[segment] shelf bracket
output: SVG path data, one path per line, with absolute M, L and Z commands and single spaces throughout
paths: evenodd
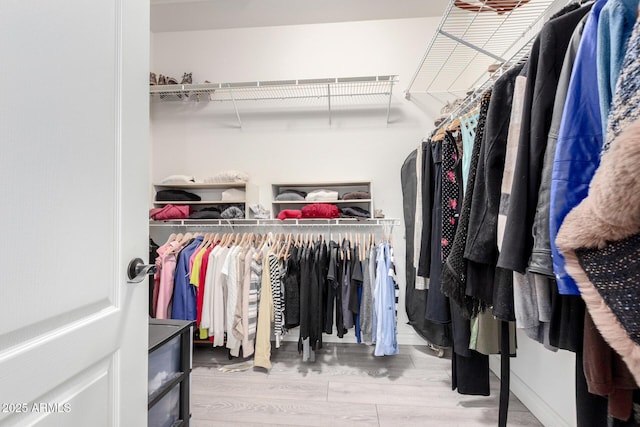
M 390 111 L 391 103 L 392 99 L 393 85 L 391 85 L 389 91 L 389 97 L 387 107 L 386 123 L 388 127 L 389 124 L 390 116 Z
M 438 32 L 444 36 L 453 40 L 463 45 L 483 54 L 492 58 L 502 63 L 503 63 L 507 60 L 490 52 L 484 49 L 453 35 L 440 29 Z
M 233 91 L 230 84 L 227 85 L 235 112 L 238 123 L 240 128 L 242 128 L 242 123 L 237 106 Z
M 329 122 L 329 126 L 333 125 L 332 124 L 331 109 L 331 95 L 330 84 L 327 85 L 327 90 L 328 108 Z

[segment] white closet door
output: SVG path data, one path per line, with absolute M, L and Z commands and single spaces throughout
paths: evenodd
M 126 266 L 132 257 L 148 258 L 148 100 L 149 0 L 1 0 L 0 9 L 0 198 L 0 425 L 85 426 L 146 426 L 147 400 L 147 281 L 136 285 L 126 283 Z

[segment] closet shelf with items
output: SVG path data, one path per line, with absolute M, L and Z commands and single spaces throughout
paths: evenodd
M 226 182 L 204 183 L 188 182 L 190 183 L 162 183 L 154 184 L 154 199 L 152 203 L 155 207 L 150 213 L 151 223 L 155 221 L 187 220 L 218 219 L 222 218 L 233 219 L 247 218 L 249 214 L 248 209 L 248 198 L 247 191 L 250 191 L 251 186 L 245 182 Z
M 505 70 L 521 60 L 528 52 L 533 41 L 548 18 L 567 4 L 567 0 L 514 0 L 510 2 L 499 2 L 488 0 L 473 2 L 474 6 L 470 6 L 470 2 L 457 0 L 450 2 L 432 39 L 405 93 L 407 99 L 417 96 L 427 95 L 445 102 L 445 98 L 440 99 L 441 95 L 465 96 L 470 88 L 479 93 L 491 84 L 496 75 L 496 71 Z M 496 3 L 509 6 L 496 11 Z
M 326 106 L 330 126 L 332 121 L 332 113 L 338 103 L 350 103 L 358 99 L 372 105 L 376 104 L 386 106 L 386 123 L 389 124 L 393 88 L 398 82 L 398 77 L 393 75 L 355 77 L 263 81 L 245 82 L 155 85 L 150 85 L 150 94 L 152 101 L 207 102 L 232 102 L 239 127 L 243 126 L 237 102 L 241 101 L 294 100 L 326 100 Z
M 272 214 L 274 218 L 285 219 L 305 218 L 314 213 L 309 211 L 315 203 L 335 205 L 335 213 L 343 216 L 365 219 L 373 218 L 374 216 L 371 182 L 367 181 L 357 181 L 353 182 L 311 183 L 284 183 L 272 185 Z

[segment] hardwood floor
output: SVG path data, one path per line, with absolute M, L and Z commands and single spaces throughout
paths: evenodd
M 498 426 L 499 380 L 491 374 L 491 396 L 465 396 L 451 390 L 451 362 L 448 357 L 438 358 L 425 346 L 400 345 L 400 355 L 374 358 L 372 347 L 356 344 L 327 343 L 316 355 L 316 362 L 303 362 L 297 350 L 297 343 L 286 342 L 278 349 L 272 349 L 272 368 L 269 372 L 258 367 L 236 372 L 221 372 L 219 368 L 240 363 L 242 359 L 229 360 L 225 349 L 199 345 L 194 348 L 191 399 L 192 423 L 195 427 L 222 426 L 256 426 L 277 425 L 300 426 Z M 509 426 L 541 426 L 540 422 L 511 394 L 508 421 Z

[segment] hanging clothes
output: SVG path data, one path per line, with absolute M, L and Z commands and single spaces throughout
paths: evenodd
M 268 248 L 265 247 L 261 256 L 264 264 L 262 270 L 260 292 L 258 314 L 258 319 L 255 343 L 254 360 L 254 366 L 261 367 L 267 369 L 271 369 L 271 343 L 270 339 L 271 331 L 271 324 L 274 318 L 273 301 L 273 297 L 271 287 L 271 280 L 270 276 L 271 272 L 268 261 Z
M 414 222 L 414 217 L 416 213 L 416 193 L 423 190 L 416 177 L 416 160 L 423 152 L 416 150 L 407 157 L 401 169 L 401 178 L 403 197 L 403 207 L 406 236 L 405 241 L 407 246 L 405 261 L 406 280 L 405 285 L 405 308 L 409 323 L 418 334 L 434 345 L 446 347 L 451 345 L 449 325 L 431 322 L 425 319 L 426 302 L 428 293 L 427 289 L 419 289 L 416 285 L 419 264 L 414 262 L 413 252 L 414 236 L 423 236 L 424 227 L 430 227 L 430 218 L 422 223 L 423 228 L 419 229 L 420 225 Z M 428 192 L 426 200 L 431 200 Z M 430 168 L 429 164 L 423 165 Z M 423 246 L 428 243 L 422 242 Z M 427 177 L 431 175 L 426 172 Z M 422 255 L 422 246 L 420 251 Z
M 476 130 L 478 126 L 479 113 L 479 109 L 477 108 L 460 118 L 462 135 L 463 148 L 462 155 L 462 183 L 463 193 L 466 193 L 469 172 L 471 165 L 471 155 L 475 138 Z
M 602 126 L 603 133 L 607 133 L 607 124 L 613 96 L 616 92 L 616 87 L 627 48 L 627 42 L 632 33 L 636 18 L 639 0 L 609 0 L 601 11 L 598 24 L 597 37 L 597 66 L 598 88 Z
M 553 272 L 553 263 L 551 255 L 549 220 L 550 214 L 550 196 L 552 172 L 558 135 L 574 62 L 588 15 L 585 15 L 575 29 L 565 56 L 556 94 L 548 140 L 544 160 L 537 208 L 534 220 L 534 244 L 529 264 L 529 273 L 526 277 L 514 272 L 515 302 L 519 309 L 521 323 L 531 337 L 537 336 L 538 341 L 543 342 L 550 348 L 560 348 L 575 352 L 582 352 L 582 337 L 584 310 L 582 300 L 559 295 Z M 548 319 L 549 324 L 543 323 Z
M 394 355 L 399 353 L 397 338 L 397 329 L 395 309 L 395 283 L 394 279 L 395 275 L 392 253 L 388 243 L 383 243 L 378 246 L 377 260 L 376 281 L 374 293 L 374 306 L 375 331 L 373 338 L 375 345 L 374 356 Z
M 548 21 L 534 42 L 528 61 L 527 80 L 520 137 L 517 157 L 502 248 L 498 262 L 499 267 L 524 274 L 530 257 L 533 240 L 532 228 L 538 197 L 543 158 L 546 146 L 557 84 L 562 66 L 562 61 L 574 30 L 578 23 L 589 11 L 589 6 L 585 6 Z
M 468 262 L 467 290 L 470 295 L 493 307 L 492 312 L 499 319 L 506 321 L 515 320 L 513 309 L 513 294 L 512 275 L 496 269 L 498 254 L 497 236 L 498 232 L 498 218 L 501 194 L 501 188 L 506 152 L 507 140 L 516 78 L 522 70 L 522 66 L 515 66 L 500 77 L 494 84 L 486 120 L 483 139 L 473 191 L 473 197 L 469 214 L 468 236 L 465 246 L 464 256 Z M 470 273 L 469 266 L 478 265 L 474 271 L 481 271 L 478 277 Z
M 448 300 L 441 290 L 442 253 L 443 201 L 442 183 L 443 179 L 442 156 L 442 145 L 439 141 L 431 144 L 431 160 L 434 180 L 433 185 L 434 190 L 433 201 L 433 209 L 430 215 L 431 223 L 431 234 L 429 237 L 431 243 L 430 266 L 430 276 L 429 293 L 425 315 L 425 319 L 438 323 L 449 323 L 451 319 Z
M 635 289 L 640 271 L 637 260 L 640 253 L 640 225 L 637 198 L 637 184 L 638 138 L 640 126 L 640 113 L 637 107 L 640 81 L 640 62 L 637 57 L 640 50 L 640 25 L 636 24 L 625 58 L 609 120 L 606 141 L 602 150 L 602 160 L 590 184 L 589 194 L 565 218 L 557 238 L 557 244 L 567 258 L 568 271 L 576 280 L 591 316 L 605 338 L 621 355 L 635 377 L 636 381 L 640 382 L 640 357 L 636 356 L 640 344 L 636 338 L 637 310 L 631 309 L 639 298 Z
M 196 291 L 195 287 L 189 283 L 189 260 L 196 249 L 202 242 L 202 236 L 197 237 L 180 252 L 175 271 L 175 278 L 172 309 L 171 314 L 171 319 L 190 320 L 196 320 L 197 316 L 196 309 L 197 304 Z
M 292 245 L 290 254 L 287 260 L 286 274 L 284 279 L 285 297 L 285 304 L 286 308 L 285 315 L 285 324 L 288 329 L 298 326 L 300 323 L 300 266 L 298 254 L 298 248 L 294 245 Z
M 589 183 L 599 163 L 599 157 L 603 142 L 599 104 L 597 81 L 592 78 L 597 73 L 596 56 L 596 40 L 599 13 L 607 0 L 597 0 L 594 5 L 585 26 L 573 69 L 558 138 L 552 176 L 550 200 L 550 230 L 551 246 L 555 277 L 560 293 L 577 295 L 579 292 L 574 280 L 566 273 L 564 258 L 557 248 L 555 238 L 562 222 L 567 213 L 587 195 Z
M 463 256 L 468 232 L 469 216 L 477 172 L 477 167 L 484 135 L 486 118 L 491 96 L 491 89 L 482 95 L 479 111 L 479 116 L 475 139 L 471 156 L 469 176 L 467 184 L 468 190 L 465 195 L 461 209 L 459 224 L 454 239 L 451 251 L 443 267 L 442 284 L 442 292 L 451 298 L 456 307 L 454 311 L 459 312 L 465 318 L 469 319 L 476 316 L 478 312 L 486 307 L 477 299 L 466 293 L 467 263 Z

